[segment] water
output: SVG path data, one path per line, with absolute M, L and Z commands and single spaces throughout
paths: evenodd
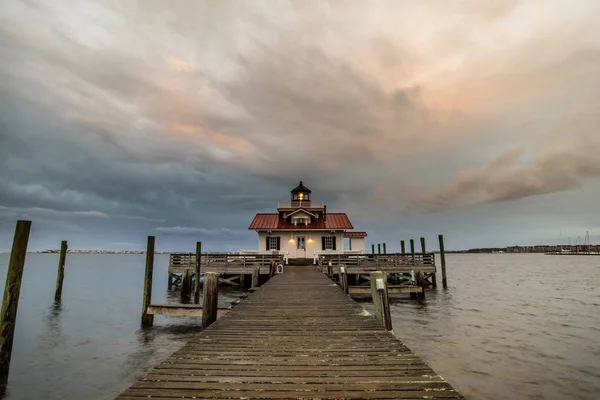
M 398 337 L 467 398 L 480 399 L 599 399 L 600 389 L 600 257 L 584 256 L 546 256 L 539 254 L 491 254 L 487 255 L 448 255 L 449 291 L 428 291 L 425 302 L 401 301 L 391 305 L 394 333 Z
M 448 255 L 449 290 L 428 291 L 426 301 L 397 301 L 391 306 L 395 334 L 469 399 L 596 399 L 600 390 L 600 265 L 600 257 L 494 254 L 490 255 Z M 144 255 L 68 255 L 62 308 L 58 309 L 52 306 L 58 255 L 28 254 L 23 282 L 7 399 L 112 399 L 139 376 L 180 347 L 199 330 L 193 318 L 155 316 L 155 327 L 145 330 L 139 329 L 144 262 Z M 166 291 L 168 255 L 155 259 L 153 302 L 177 301 L 177 295 Z M 0 255 L 0 277 L 4 280 L 8 255 Z M 221 295 L 221 306 L 236 298 L 236 291 Z
M 57 309 L 53 304 L 58 260 L 58 255 L 44 254 L 27 254 L 19 306 L 7 396 L 6 400 L 27 399 L 69 400 L 74 399 L 112 399 L 133 382 L 135 378 L 182 346 L 186 340 L 199 331 L 196 318 L 155 316 L 154 328 L 142 330 L 140 325 L 145 259 L 145 255 L 68 255 L 61 307 Z M 156 255 L 155 260 L 153 288 L 153 303 L 179 302 L 178 292 L 167 292 L 167 275 L 168 255 Z M 236 291 L 220 292 L 219 306 L 226 306 L 236 298 Z M 0 253 L 0 275 L 3 286 L 9 256 Z

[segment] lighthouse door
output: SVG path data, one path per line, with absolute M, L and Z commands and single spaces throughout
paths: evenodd
M 296 258 L 306 258 L 306 254 L 305 237 L 303 236 L 298 236 L 297 239 L 296 244 L 297 242 Z

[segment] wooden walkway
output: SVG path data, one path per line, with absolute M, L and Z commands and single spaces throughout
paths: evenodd
M 344 398 L 361 399 L 436 399 L 463 398 L 451 386 L 351 299 L 314 266 L 306 267 L 290 267 L 267 282 L 245 300 L 121 394 L 118 400 L 215 398 L 222 399 L 340 399 Z

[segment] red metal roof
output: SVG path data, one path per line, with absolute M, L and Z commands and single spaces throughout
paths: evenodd
M 352 232 L 345 232 L 344 235 L 346 237 L 365 237 L 367 236 L 367 232 L 359 231 L 356 231 Z
M 327 213 L 325 222 L 323 219 L 313 219 L 312 223 L 308 225 L 294 225 L 285 220 L 279 218 L 279 214 L 257 214 L 254 218 L 248 229 L 255 230 L 280 230 L 284 229 L 291 230 L 329 229 L 334 229 L 338 230 L 343 229 L 354 229 L 346 213 Z

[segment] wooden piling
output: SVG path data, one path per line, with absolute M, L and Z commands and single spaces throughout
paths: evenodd
M 376 271 L 370 273 L 371 289 L 373 303 L 374 307 L 375 317 L 387 330 L 392 330 L 392 325 L 387 286 L 387 272 Z
M 372 244 L 372 253 L 374 256 L 375 252 L 375 246 L 376 245 Z
M 253 266 L 252 279 L 252 288 L 258 288 L 260 283 L 260 265 L 255 265 Z
M 55 291 L 55 302 L 60 302 L 62 295 L 63 284 L 65 269 L 66 255 L 68 246 L 67 241 L 61 241 L 61 247 L 59 259 L 56 288 Z
M 0 317 L 0 391 L 4 392 L 8 379 L 17 313 L 22 278 L 27 250 L 29 236 L 31 225 L 31 221 L 21 220 L 17 221 L 9 263 Z
M 215 322 L 217 318 L 218 294 L 218 273 L 210 273 L 208 272 L 204 274 L 203 297 L 202 320 L 202 328 L 205 329 Z
M 386 245 L 386 243 L 383 243 L 383 254 L 387 254 Z
M 378 254 L 381 254 L 381 244 L 379 244 L 377 245 L 378 249 Z
M 439 241 L 440 254 L 441 262 L 442 277 L 443 289 L 447 289 L 446 267 L 445 253 L 444 246 L 444 240 L 443 235 L 440 234 L 438 237 Z
M 425 297 L 425 285 L 423 272 L 420 270 L 416 270 L 415 273 L 415 282 L 416 286 L 421 287 L 422 291 L 421 292 L 416 294 L 416 297 L 424 299 Z
M 202 243 L 197 241 L 196 246 L 196 256 L 195 273 L 194 282 L 195 280 L 194 293 L 194 302 L 198 305 L 200 298 L 200 283 L 201 261 L 201 255 Z
M 152 288 L 153 268 L 154 257 L 155 241 L 155 236 L 148 236 L 147 241 L 146 263 L 145 272 L 144 284 L 143 303 L 142 315 L 141 320 L 142 327 L 152 326 L 153 322 L 153 315 L 147 313 L 148 308 L 151 303 Z
M 405 241 L 403 240 L 402 239 L 400 243 L 401 245 L 401 251 L 402 255 L 406 255 L 405 248 Z
M 415 265 L 415 246 L 414 239 L 410 239 L 410 245 L 412 261 L 412 264 Z
M 186 269 L 183 273 L 182 275 L 181 292 L 181 298 L 186 300 L 190 298 L 192 293 L 193 285 L 193 277 L 191 273 L 190 269 Z
M 241 273 L 243 274 L 240 274 L 239 283 L 240 281 L 240 288 L 245 289 L 245 274 Z
M 347 277 L 346 266 L 344 265 L 340 265 L 338 274 L 339 278 L 340 286 L 343 292 L 347 294 L 348 294 L 348 281 Z
M 334 274 L 334 269 L 331 261 L 329 261 L 327 265 L 327 273 L 329 278 L 333 280 Z

